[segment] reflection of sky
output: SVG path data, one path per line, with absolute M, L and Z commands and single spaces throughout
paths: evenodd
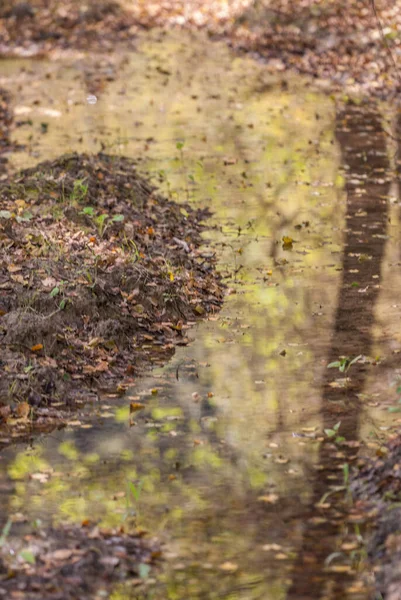
M 86 429 L 75 426 L 41 439 L 34 450 L 4 453 L 15 488 L 9 499 L 9 512 L 59 521 L 101 518 L 104 523 L 118 525 L 130 510 L 137 510 L 139 523 L 167 540 L 175 562 L 184 562 L 185 578 L 178 569 L 166 575 L 166 589 L 154 598 L 201 598 L 200 590 L 224 599 L 234 587 L 234 598 L 281 598 L 285 589 L 287 559 L 270 568 L 272 553 L 262 549 L 267 544 L 278 543 L 289 560 L 298 536 L 296 529 L 289 531 L 280 516 L 309 500 L 308 469 L 315 461 L 318 448 L 320 389 L 339 285 L 344 204 L 338 174 L 338 151 L 334 142 L 332 101 L 291 79 L 288 86 L 272 80 L 263 67 L 244 59 L 233 59 L 223 45 L 186 44 L 169 37 L 163 43 L 147 44 L 141 53 L 129 56 L 118 81 L 109 83 L 94 107 L 85 103 L 86 93 L 80 71 L 72 64 L 63 68 L 44 62 L 32 62 L 27 76 L 31 84 L 18 93 L 18 103 L 34 124 L 16 129 L 17 141 L 24 142 L 46 117 L 32 104 L 36 98 L 63 116 L 49 118 L 49 129 L 30 150 L 32 155 L 16 154 L 11 161 L 19 166 L 72 149 L 94 151 L 102 141 L 112 151 L 143 158 L 140 168 L 162 179 L 163 190 L 174 198 L 209 205 L 214 213 L 212 222 L 217 228 L 204 236 L 212 239 L 220 257 L 219 268 L 226 274 L 231 292 L 220 315 L 190 331 L 194 341 L 188 348 L 180 348 L 169 365 L 143 380 L 129 393 L 146 403 L 146 409 L 135 415 L 136 425 L 129 428 L 129 399 L 105 399 L 109 406 L 100 408 Z M 144 482 L 138 505 L 126 499 L 126 479 Z M 283 251 L 280 239 L 285 235 L 295 239 L 292 251 Z M 236 566 L 222 578 L 215 573 L 227 560 Z M 156 69 L 159 65 L 173 74 L 168 77 Z M 184 140 L 182 156 L 175 144 Z M 13 66 L 10 62 L 8 77 L 13 78 Z M 114 598 L 130 597 L 124 592 Z

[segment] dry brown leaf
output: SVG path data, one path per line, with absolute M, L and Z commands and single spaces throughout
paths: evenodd
M 27 419 L 29 416 L 31 408 L 30 405 L 26 402 L 22 402 L 17 405 L 15 412 L 17 417 L 18 418 L 23 419 Z
M 145 404 L 144 404 L 140 402 L 131 402 L 130 405 L 130 413 L 134 413 L 141 410 L 145 408 Z

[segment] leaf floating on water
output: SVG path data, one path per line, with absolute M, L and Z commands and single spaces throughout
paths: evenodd
M 328 567 L 328 570 L 332 571 L 330 572 L 341 573 L 347 573 L 352 571 L 352 569 L 351 565 L 335 565 Z
M 292 249 L 294 241 L 293 238 L 292 238 L 288 236 L 283 236 L 282 238 L 283 246 L 282 244 L 283 249 L 288 250 Z
M 130 412 L 131 414 L 144 409 L 146 405 L 140 402 L 131 402 L 130 405 Z
M 278 552 L 278 551 L 282 550 L 282 546 L 281 546 L 277 544 L 274 543 L 270 544 L 266 544 L 262 546 L 262 550 L 265 551 L 274 551 Z
M 289 461 L 289 459 L 281 456 L 278 456 L 274 461 L 275 463 L 280 464 L 287 464 Z
M 237 571 L 238 569 L 238 565 L 235 563 L 228 561 L 226 561 L 220 565 L 220 569 L 225 572 L 233 573 Z
M 275 504 L 279 499 L 279 497 L 277 494 L 271 493 L 272 494 L 265 495 L 258 497 L 258 501 L 267 503 L 271 504 Z

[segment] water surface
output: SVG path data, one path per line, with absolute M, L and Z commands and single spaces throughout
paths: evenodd
M 140 159 L 139 167 L 175 200 L 212 208 L 213 216 L 205 239 L 217 256 L 229 290 L 223 311 L 191 329 L 192 344 L 178 350 L 170 363 L 138 381 L 124 398 L 106 397 L 100 406 L 91 406 L 64 430 L 39 438 L 29 447 L 10 448 L 2 454 L 2 511 L 45 523 L 80 522 L 88 518 L 117 526 L 136 513 L 137 524 L 165 541 L 165 566 L 158 580 L 150 579 L 142 592 L 128 584 L 115 590 L 112 598 L 196 599 L 369 598 L 369 592 L 356 570 L 361 555 L 357 528 L 335 511 L 340 494 L 316 507 L 331 485 L 343 485 L 343 465 L 355 463 L 358 442 L 376 450 L 383 429 L 395 424 L 387 409 L 393 401 L 401 338 L 399 318 L 400 261 L 398 235 L 398 190 L 389 177 L 391 154 L 378 109 L 343 105 L 293 76 L 273 77 L 262 64 L 232 55 L 225 46 L 183 33 L 144 40 L 137 51 L 115 61 L 90 57 L 65 59 L 62 64 L 45 61 L 11 61 L 6 64 L 0 82 L 15 92 L 17 120 L 22 121 L 14 136 L 27 149 L 10 157 L 14 168 L 26 167 L 68 151 L 107 151 Z M 349 380 L 326 364 L 344 354 L 352 358 L 360 354 L 366 357 L 349 371 Z M 323 431 L 338 423 L 346 444 L 335 446 Z M 141 489 L 138 501 L 126 498 L 127 480 Z M 146 409 L 130 417 L 129 402 L 140 398 Z M 343 548 L 355 543 L 354 556 Z

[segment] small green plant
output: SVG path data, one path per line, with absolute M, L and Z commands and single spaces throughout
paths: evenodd
M 134 240 L 128 238 L 125 235 L 122 244 L 123 249 L 131 254 L 131 259 L 132 263 L 135 263 L 140 260 L 141 256 L 137 246 Z
M 72 191 L 69 198 L 71 202 L 76 202 L 80 203 L 86 198 L 88 191 L 88 186 L 85 182 L 86 178 L 82 179 L 79 179 L 74 182 Z
M 325 435 L 329 438 L 334 438 L 333 442 L 337 443 L 340 443 L 346 440 L 345 439 L 345 438 L 341 436 L 338 436 L 338 432 L 341 424 L 341 421 L 340 421 L 334 425 L 333 428 L 329 428 L 325 429 L 324 430 Z
M 343 482 L 345 487 L 348 487 L 349 485 L 349 465 L 348 463 L 344 463 L 343 466 Z
M 66 296 L 65 298 L 64 288 L 65 284 L 69 282 L 66 281 L 61 281 L 57 286 L 53 287 L 53 288 L 49 294 L 51 298 L 55 298 L 58 296 L 63 296 L 60 301 L 59 304 L 59 310 L 64 310 L 68 302 L 68 298 Z
M 137 517 L 139 512 L 138 507 L 139 500 L 141 493 L 143 482 L 139 481 L 136 486 L 133 481 L 127 480 L 126 485 L 126 492 L 125 496 L 126 502 L 126 509 L 123 521 L 130 517 Z
M 333 362 L 328 365 L 327 364 L 327 368 L 338 368 L 339 372 L 342 373 L 347 374 L 352 365 L 353 365 L 359 361 L 362 357 L 362 355 L 358 355 L 352 359 L 350 357 L 346 356 L 339 357 L 339 360 Z
M 334 486 L 327 492 L 323 495 L 321 499 L 319 500 L 318 505 L 322 505 L 325 504 L 329 497 L 340 492 L 344 494 L 345 499 L 352 502 L 352 496 L 350 487 L 349 474 L 349 464 L 345 462 L 342 466 L 343 476 L 343 485 Z
M 9 517 L 6 523 L 3 528 L 0 538 L 0 548 L 4 545 L 10 532 L 12 524 L 12 521 Z
M 124 221 L 124 215 L 120 214 L 113 215 L 112 217 L 106 213 L 97 214 L 92 206 L 87 206 L 79 213 L 89 217 L 92 221 L 96 227 L 100 236 L 102 238 L 107 228 L 111 223 L 120 222 Z
M 397 401 L 397 405 L 388 407 L 388 412 L 395 413 L 401 412 L 401 397 L 399 397 Z M 401 394 L 401 385 L 398 385 L 396 389 L 396 393 L 399 394 Z

